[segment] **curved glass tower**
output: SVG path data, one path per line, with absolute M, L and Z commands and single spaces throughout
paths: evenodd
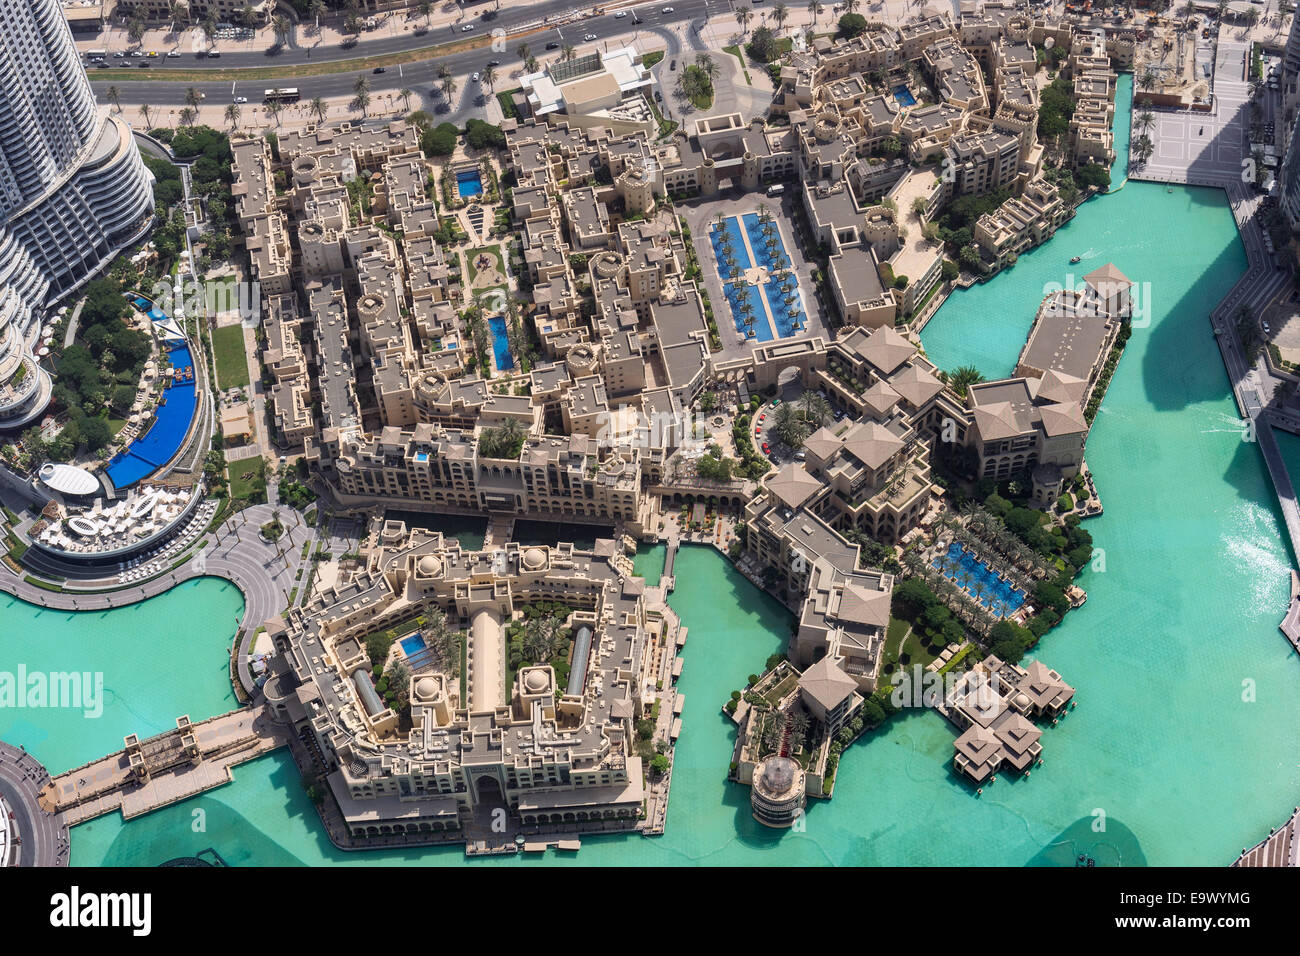
M 33 352 L 47 308 L 91 278 L 115 253 L 147 231 L 153 211 L 152 177 L 143 164 L 128 126 L 118 116 L 101 117 L 58 0 L 5 0 L 0 5 L 0 430 L 20 429 L 37 418 L 48 404 L 51 388 L 49 376 L 35 361 Z

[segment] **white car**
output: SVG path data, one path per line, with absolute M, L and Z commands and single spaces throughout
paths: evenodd
M 589 42 L 594 41 L 598 39 L 596 35 L 591 33 L 587 33 L 583 38 L 584 42 Z
M 627 16 L 627 11 L 619 11 L 614 14 L 614 18 L 623 18 Z
M 167 52 L 166 56 L 169 58 L 178 58 L 182 56 L 181 52 L 174 50 Z
M 473 23 L 462 26 L 462 32 L 469 32 L 475 29 L 475 25 Z
M 237 104 L 245 104 L 248 102 L 247 97 L 243 96 L 234 96 L 233 102 Z
M 476 72 L 472 74 L 471 79 L 472 82 L 478 82 L 480 77 L 479 73 Z
M 674 12 L 674 8 L 671 6 L 666 6 L 662 8 L 661 12 L 665 14 L 670 14 Z

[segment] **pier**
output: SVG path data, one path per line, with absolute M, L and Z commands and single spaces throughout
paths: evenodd
M 1300 807 L 1296 807 L 1290 818 L 1279 828 L 1271 832 L 1267 838 L 1252 848 L 1243 851 L 1236 861 L 1231 864 L 1232 867 L 1295 867 L 1300 864 L 1300 835 L 1297 831 L 1300 826 Z
M 675 531 L 670 534 L 667 543 L 667 548 L 663 571 L 661 577 L 660 584 L 663 588 L 665 593 L 671 593 L 675 587 L 675 577 L 674 573 L 675 559 L 680 546 L 680 537 Z
M 62 826 L 71 826 L 117 810 L 128 820 L 229 783 L 233 779 L 232 768 L 287 744 L 286 729 L 271 722 L 260 708 L 243 708 L 194 724 L 180 717 L 177 728 L 141 741 L 133 734 L 126 738 L 125 748 L 49 779 L 36 798 L 42 810 L 54 816 Z

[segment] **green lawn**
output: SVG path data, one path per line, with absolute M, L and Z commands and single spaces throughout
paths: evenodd
M 227 472 L 230 498 L 235 499 L 247 499 L 253 496 L 254 491 L 265 491 L 265 460 L 259 456 L 253 458 L 227 463 Z
M 740 61 L 745 79 L 748 85 L 752 85 L 752 80 L 746 66 L 746 62 L 740 47 L 736 45 L 731 45 L 723 48 L 723 52 L 728 53 L 734 56 Z
M 250 382 L 244 342 L 243 325 L 234 325 L 217 328 L 211 337 L 216 363 L 219 388 L 224 389 L 248 386 Z
M 642 67 L 648 69 L 662 60 L 664 56 L 664 51 L 655 51 L 644 55 L 642 59 Z
M 501 250 L 499 245 L 469 249 L 464 255 L 471 285 L 479 272 L 475 266 L 475 259 L 481 254 L 487 254 L 495 258 L 497 271 L 504 275 L 504 271 Z

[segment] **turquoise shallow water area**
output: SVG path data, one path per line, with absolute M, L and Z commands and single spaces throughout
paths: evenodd
M 1107 513 L 1087 524 L 1105 558 L 1080 578 L 1091 598 L 1035 649 L 1077 689 L 1078 708 L 1043 736 L 1044 764 L 1027 780 L 999 780 L 978 797 L 949 770 L 954 731 L 932 712 L 900 714 L 882 731 L 853 745 L 841 761 L 835 799 L 811 806 L 805 833 L 766 831 L 748 815 L 748 790 L 724 782 L 734 734 L 718 707 L 788 637 L 791 617 L 710 550 L 689 546 L 679 553 L 672 602 L 689 629 L 681 687 L 687 699 L 665 837 L 584 838 L 581 853 L 492 860 L 474 865 L 807 864 L 918 864 L 1071 865 L 1081 852 L 1104 864 L 1224 865 L 1283 819 L 1300 793 L 1296 727 L 1300 709 L 1300 662 L 1276 628 L 1285 608 L 1290 557 L 1280 535 L 1280 518 L 1258 449 L 1243 436 L 1206 315 L 1246 264 L 1224 198 L 1220 192 L 1131 183 L 1109 196 L 1090 201 L 1056 238 L 989 283 L 951 298 L 923 334 L 926 351 L 944 369 L 971 362 L 991 377 L 1011 371 L 1046 281 L 1064 282 L 1071 255 L 1087 253 L 1078 276 L 1111 260 L 1135 281 L 1151 283 L 1151 325 L 1135 330 L 1089 439 L 1088 456 Z M 0 667 L 49 662 L 62 643 L 76 640 L 72 661 L 94 649 L 132 702 L 147 689 L 167 695 L 143 729 L 126 720 L 92 740 L 64 740 L 62 718 L 45 710 L 0 727 L 0 737 L 30 746 L 57 769 L 118 746 L 125 731 L 167 727 L 177 713 L 223 710 L 214 690 L 236 612 L 192 610 L 210 585 L 179 591 L 140 607 L 87 618 L 91 629 L 25 605 L 1 603 Z M 147 865 L 212 848 L 234 864 L 466 863 L 460 849 L 344 854 L 329 847 L 289 758 L 275 754 L 237 769 L 235 784 L 125 825 L 113 815 L 73 830 L 73 863 Z M 657 580 L 664 550 L 655 546 L 637 556 L 637 571 Z M 1300 439 L 1282 435 L 1284 455 L 1300 467 Z M 1125 124 L 1132 80 L 1122 77 L 1118 115 Z M 177 645 L 188 651 L 159 669 L 154 658 Z M 204 809 L 204 832 L 194 832 L 195 809 Z
M 123 736 L 136 731 L 143 737 L 175 727 L 175 718 L 187 713 L 195 722 L 236 707 L 229 677 L 229 647 L 244 608 L 240 590 L 225 580 L 207 577 L 187 582 L 148 602 L 106 612 L 64 612 L 39 608 L 0 593 L 0 671 L 13 674 L 22 666 L 29 673 L 69 672 L 103 674 L 103 714 L 88 717 L 82 709 L 44 708 L 39 710 L 0 708 L 0 739 L 27 747 L 54 774 L 123 747 Z

